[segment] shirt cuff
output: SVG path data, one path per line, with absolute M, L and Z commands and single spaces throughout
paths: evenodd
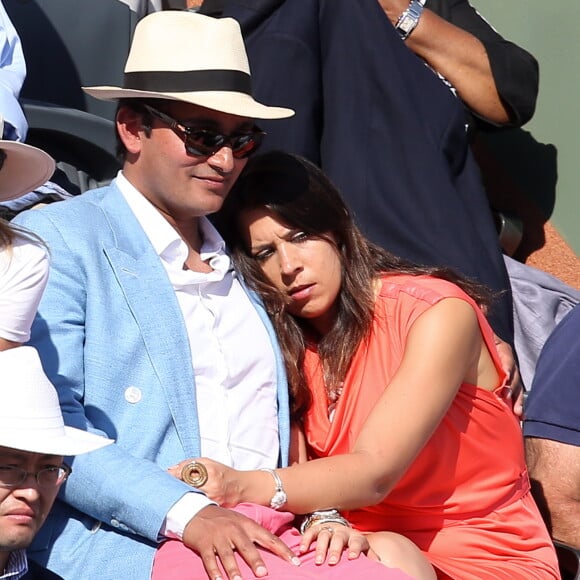
M 171 508 L 167 514 L 160 531 L 160 535 L 165 538 L 182 540 L 184 530 L 189 521 L 202 509 L 210 505 L 218 505 L 202 493 L 190 492 L 180 498 Z

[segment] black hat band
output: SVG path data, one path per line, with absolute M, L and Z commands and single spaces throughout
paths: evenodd
M 128 72 L 124 73 L 124 88 L 129 89 L 150 92 L 168 93 L 183 92 L 224 91 L 245 93 L 251 96 L 251 79 L 249 74 L 236 70 L 200 70 L 198 71 L 148 71 Z

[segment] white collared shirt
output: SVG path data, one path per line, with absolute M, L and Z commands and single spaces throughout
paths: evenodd
M 225 242 L 207 218 L 200 218 L 200 228 L 203 239 L 200 255 L 213 269 L 209 274 L 182 269 L 189 253 L 187 247 L 177 232 L 163 217 L 157 209 L 132 186 L 121 173 L 117 180 L 117 184 L 152 243 L 167 272 L 183 314 L 190 342 L 196 385 L 202 454 L 238 469 L 251 469 L 276 466 L 279 454 L 275 358 L 267 331 L 230 266 L 230 259 L 225 252 Z
M 200 230 L 203 240 L 200 257 L 212 267 L 212 272 L 202 273 L 183 269 L 188 255 L 188 248 L 177 232 L 153 205 L 129 183 L 120 171 L 116 179 L 116 183 L 158 254 L 174 289 L 183 315 L 190 343 L 194 371 L 202 454 L 238 469 L 274 468 L 278 463 L 279 450 L 275 356 L 267 331 L 230 265 L 223 239 L 207 218 L 200 218 Z

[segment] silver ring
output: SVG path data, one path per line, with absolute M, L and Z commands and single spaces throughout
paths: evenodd
M 326 531 L 331 535 L 335 534 L 334 533 L 334 529 L 330 526 L 322 526 L 320 531 Z
M 200 488 L 208 481 L 208 472 L 204 464 L 198 461 L 192 461 L 184 466 L 181 471 L 181 479 L 186 483 L 193 487 Z

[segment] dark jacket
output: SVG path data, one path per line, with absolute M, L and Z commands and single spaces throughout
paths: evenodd
M 28 562 L 28 571 L 22 578 L 22 580 L 62 580 L 64 579 L 60 576 L 29 559 Z
M 281 148 L 300 154 L 319 164 L 339 188 L 367 237 L 394 253 L 421 264 L 450 266 L 502 293 L 489 318 L 497 334 L 511 342 L 513 338 L 511 302 L 509 283 L 491 214 L 479 171 L 468 146 L 463 106 L 433 72 L 406 47 L 375 0 L 226 0 L 223 15 L 235 17 L 241 24 L 248 49 L 255 97 L 266 103 L 296 109 L 295 118 L 260 123 L 268 133 L 264 149 Z

